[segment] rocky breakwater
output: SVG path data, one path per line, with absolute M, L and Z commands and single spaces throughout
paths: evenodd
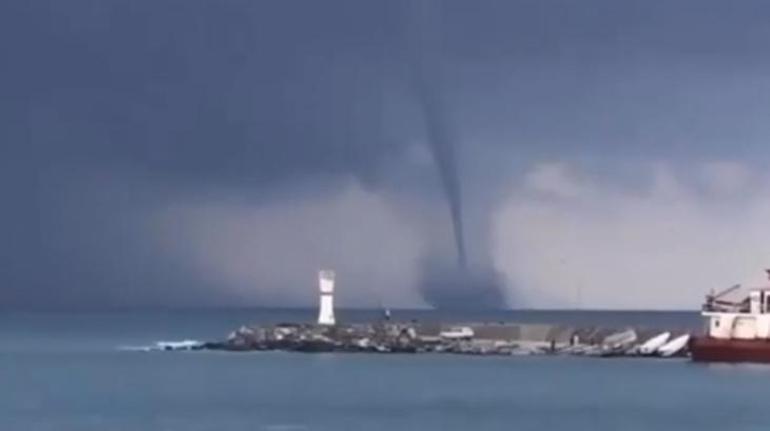
M 658 357 L 683 356 L 687 354 L 686 345 L 689 334 L 683 331 L 642 328 L 573 327 L 546 324 L 483 323 L 455 324 L 451 325 L 410 322 L 399 323 L 386 321 L 369 324 L 356 324 L 329 326 L 288 323 L 273 325 L 244 326 L 229 334 L 224 341 L 202 343 L 201 348 L 211 350 L 240 351 L 265 351 L 274 350 L 304 352 L 440 353 L 484 355 L 523 355 L 554 354 L 610 357 L 619 356 L 641 356 Z
M 427 345 L 418 335 L 413 326 L 397 324 L 362 324 L 327 326 L 308 324 L 283 323 L 272 326 L 243 326 L 230 334 L 225 341 L 204 343 L 204 348 L 213 350 L 244 351 L 277 350 L 306 352 L 392 352 L 415 353 Z

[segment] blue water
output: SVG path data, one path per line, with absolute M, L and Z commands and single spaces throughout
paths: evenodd
M 148 344 L 158 340 L 221 338 L 232 328 L 249 321 L 311 320 L 312 312 L 239 310 L 235 311 L 170 311 L 69 314 L 40 313 L 0 315 L 0 430 L 274 430 L 721 430 L 770 430 L 766 399 L 770 392 L 770 367 L 751 365 L 698 365 L 685 360 L 601 359 L 558 357 L 477 357 L 429 355 L 399 355 L 189 352 L 141 352 L 121 350 L 121 346 Z M 697 316 L 686 313 L 646 313 L 519 312 L 485 316 L 493 320 L 587 322 L 593 324 L 637 323 L 645 319 L 681 327 L 697 325 Z M 428 319 L 445 317 L 437 313 L 415 312 L 413 318 Z M 349 320 L 369 318 L 367 312 L 349 312 Z M 483 320 L 480 315 L 469 315 L 467 320 Z

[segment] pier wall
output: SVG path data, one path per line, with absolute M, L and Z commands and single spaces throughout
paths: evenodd
M 692 332 L 686 328 L 671 328 L 657 327 L 653 324 L 646 326 L 575 326 L 556 324 L 524 323 L 486 323 L 472 322 L 458 324 L 419 324 L 415 326 L 418 335 L 433 337 L 438 336 L 440 332 L 459 327 L 467 327 L 472 329 L 474 333 L 474 339 L 483 340 L 495 340 L 513 342 L 555 342 L 561 344 L 569 343 L 575 335 L 580 342 L 597 344 L 602 342 L 607 336 L 630 329 L 636 332 L 640 340 L 652 337 L 668 330 L 674 336 Z

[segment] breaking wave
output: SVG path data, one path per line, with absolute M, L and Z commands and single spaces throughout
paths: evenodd
M 158 341 L 150 345 L 130 346 L 119 346 L 117 350 L 126 351 L 142 351 L 146 352 L 153 351 L 181 351 L 198 350 L 204 348 L 204 343 L 197 340 L 181 340 L 179 341 Z

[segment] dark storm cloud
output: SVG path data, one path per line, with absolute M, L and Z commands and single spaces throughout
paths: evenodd
M 18 31 L 6 30 L 5 43 L 13 55 L 4 74 L 23 128 L 31 129 L 33 144 L 47 148 L 42 155 L 88 163 L 112 162 L 132 165 L 167 175 L 183 175 L 203 180 L 235 178 L 236 182 L 248 178 L 260 183 L 308 174 L 370 171 L 379 154 L 390 151 L 379 140 L 378 100 L 389 41 L 384 34 L 395 32 L 388 20 L 389 8 L 375 3 L 351 2 L 340 7 L 350 15 L 340 16 L 333 10 L 311 4 L 229 2 L 225 4 L 162 2 L 133 3 L 78 1 L 67 5 L 34 3 L 17 7 L 23 10 L 3 15 L 10 21 L 10 16 L 26 15 L 27 20 L 5 23 Z
M 147 237 L 146 212 L 184 193 L 210 189 L 235 191 L 250 199 L 296 199 L 292 187 L 297 183 L 328 192 L 340 178 L 353 177 L 375 190 L 399 182 L 398 178 L 437 177 L 411 171 L 405 161 L 409 144 L 427 135 L 409 85 L 405 1 L 170 1 L 123 2 L 115 0 L 31 1 L 0 1 L 0 188 L 4 202 L 0 215 L 1 305 L 58 306 L 147 303 L 176 304 L 221 298 L 218 286 L 191 275 L 185 264 L 165 257 Z M 651 136 L 666 143 L 681 135 L 673 126 L 695 114 L 680 110 L 673 120 L 655 116 L 669 107 L 674 87 L 686 87 L 690 95 L 735 84 L 735 72 L 767 73 L 770 31 L 764 20 L 770 13 L 766 3 L 572 1 L 442 1 L 441 41 L 447 64 L 446 101 L 457 113 L 451 126 L 461 135 L 504 137 L 480 144 L 459 138 L 457 165 L 492 159 L 492 165 L 464 170 L 464 182 L 491 182 L 491 166 L 505 162 L 499 151 L 522 157 L 610 150 L 644 117 L 653 122 Z M 737 106 L 760 106 L 769 99 L 751 86 L 703 104 L 717 120 L 688 123 L 693 136 L 740 135 L 744 149 L 753 146 L 758 130 L 733 125 Z M 428 201 L 440 199 L 440 190 L 417 180 L 391 193 L 412 193 Z M 622 71 L 637 71 L 633 90 L 613 82 Z M 668 155 L 671 146 L 661 145 L 636 151 Z M 587 148 L 557 143 L 574 136 Z M 467 192 L 464 200 L 472 202 L 479 196 Z M 595 127 L 600 116 L 612 119 Z
M 0 9 L 0 48 L 3 54 L 2 90 L 3 189 L 7 204 L 3 215 L 5 280 L 12 291 L 2 299 L 5 303 L 49 304 L 89 302 L 132 303 L 147 297 L 154 302 L 184 302 L 213 289 L 183 275 L 190 272 L 160 260 L 142 238 L 142 211 L 171 197 L 181 189 L 234 186 L 253 198 L 276 193 L 273 189 L 289 182 L 326 182 L 338 176 L 353 175 L 365 183 L 375 182 L 381 165 L 399 152 L 397 141 L 383 139 L 380 108 L 385 76 L 391 68 L 397 15 L 391 6 L 375 2 L 344 2 L 331 9 L 319 3 L 187 2 L 165 1 L 141 3 L 76 1 L 66 4 L 51 2 L 4 2 Z M 120 190 L 102 190 L 108 181 L 117 182 Z

